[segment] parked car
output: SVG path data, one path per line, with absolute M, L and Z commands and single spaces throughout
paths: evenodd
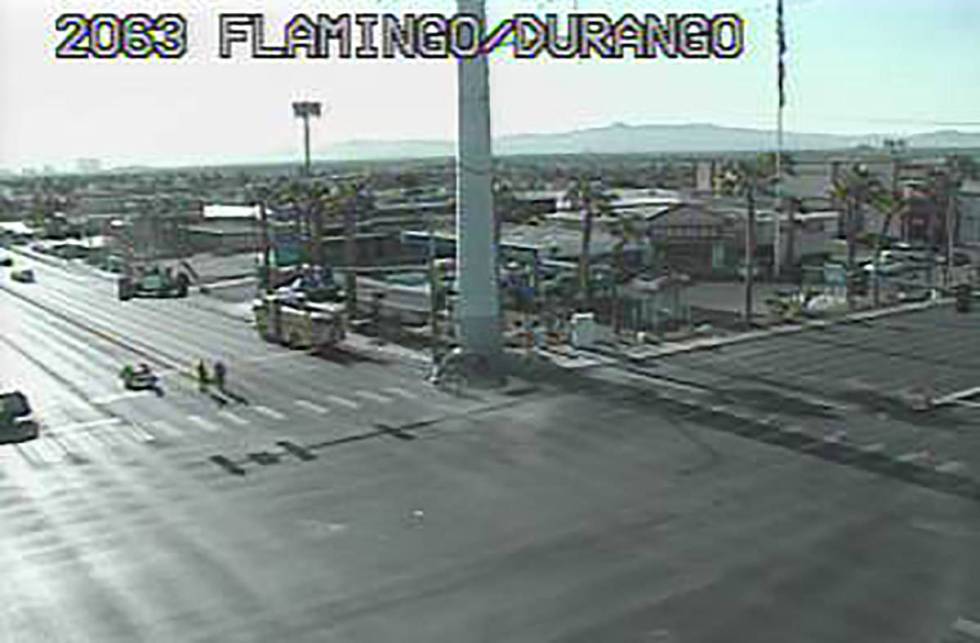
M 0 394 L 0 443 L 11 443 L 27 441 L 38 437 L 40 427 L 34 417 L 33 411 L 25 395 L 18 390 Z
M 33 269 L 22 269 L 11 272 L 11 278 L 16 281 L 26 283 L 32 283 L 36 281 Z

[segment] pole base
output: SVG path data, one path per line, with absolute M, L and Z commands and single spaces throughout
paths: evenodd
M 442 380 L 462 381 L 468 386 L 475 388 L 501 388 L 507 385 L 507 368 L 501 353 L 484 353 L 455 348 L 444 356 L 434 369 L 432 379 L 437 381 Z

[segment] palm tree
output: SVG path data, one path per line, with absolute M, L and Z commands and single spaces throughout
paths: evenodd
M 341 186 L 336 196 L 336 203 L 342 215 L 344 236 L 344 250 L 345 264 L 349 267 L 345 274 L 345 292 L 348 315 L 353 317 L 357 311 L 357 275 L 354 269 L 358 262 L 356 240 L 358 216 L 369 212 L 374 206 L 373 194 L 367 176 L 347 183 Z
M 744 319 L 747 326 L 751 326 L 752 322 L 755 256 L 756 216 L 756 200 L 760 192 L 768 192 L 776 178 L 774 154 L 762 154 L 753 159 L 732 161 L 723 166 L 719 179 L 721 191 L 731 195 L 743 196 L 746 200 L 747 211 L 745 237 L 745 298 Z
M 845 214 L 845 231 L 847 242 L 847 271 L 849 276 L 853 275 L 856 268 L 856 255 L 857 237 L 859 230 L 863 225 L 863 212 L 866 205 L 880 198 L 883 188 L 879 179 L 870 173 L 866 166 L 862 164 L 855 164 L 850 168 L 841 172 L 831 189 L 832 196 L 840 203 L 844 204 Z M 848 286 L 847 293 L 848 305 L 853 306 L 853 289 Z
M 903 217 L 908 211 L 908 201 L 900 191 L 889 192 L 883 189 L 872 192 L 869 205 L 885 215 L 883 219 L 881 228 L 876 236 L 873 254 L 874 279 L 873 284 L 873 300 L 875 308 L 880 305 L 880 273 L 881 255 L 884 249 L 886 237 L 890 230 L 892 222 L 895 216 Z
M 579 275 L 578 286 L 585 308 L 590 309 L 592 305 L 591 252 L 591 242 L 594 218 L 598 214 L 607 214 L 611 212 L 611 203 L 609 197 L 601 186 L 596 186 L 591 182 L 585 179 L 578 179 L 570 186 L 565 195 L 572 209 L 582 212 L 582 239 L 579 263 Z

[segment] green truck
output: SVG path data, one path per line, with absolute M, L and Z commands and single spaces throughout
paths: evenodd
M 169 269 L 164 271 L 156 270 L 147 271 L 140 275 L 120 277 L 117 283 L 119 300 L 124 301 L 137 297 L 164 298 L 176 297 L 182 298 L 187 296 L 190 284 L 190 277 L 184 272 L 174 273 Z

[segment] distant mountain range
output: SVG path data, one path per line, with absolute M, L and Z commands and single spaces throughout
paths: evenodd
M 500 155 L 677 153 L 744 152 L 773 149 L 775 141 L 775 131 L 726 127 L 707 124 L 669 125 L 629 125 L 618 123 L 609 126 L 549 134 L 529 134 L 505 136 L 494 139 L 494 153 Z M 317 156 L 340 160 L 356 160 L 438 157 L 455 155 L 455 142 L 439 140 L 350 140 L 318 151 Z M 785 132 L 783 147 L 787 150 L 827 150 L 851 148 L 861 145 L 878 146 L 887 135 L 872 134 L 857 136 Z M 980 148 L 980 134 L 948 130 L 905 136 L 911 148 Z

